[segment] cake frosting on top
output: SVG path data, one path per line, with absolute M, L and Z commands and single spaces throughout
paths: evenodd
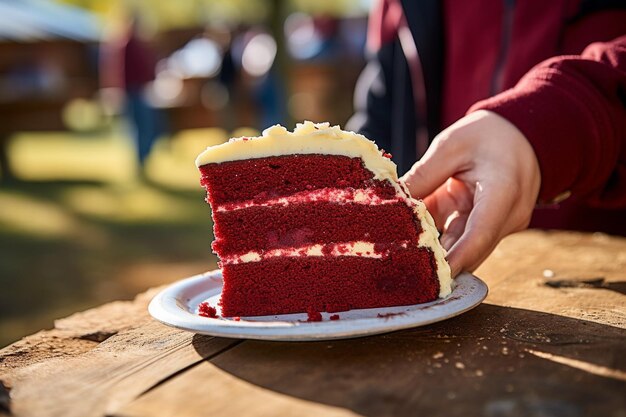
M 279 124 L 266 129 L 260 137 L 233 138 L 226 143 L 208 148 L 196 159 L 212 210 L 215 238 L 213 248 L 220 258 L 224 279 L 221 307 L 224 315 L 257 315 L 304 311 L 339 311 L 343 309 L 375 307 L 430 301 L 438 296 L 443 298 L 451 292 L 452 279 L 434 222 L 422 201 L 412 198 L 403 183 L 398 180 L 396 165 L 376 144 L 363 136 L 325 123 L 303 122 L 290 132 Z
M 292 133 L 280 125 L 275 125 L 264 130 L 262 136 L 233 138 L 226 143 L 208 148 L 197 157 L 196 166 L 200 166 L 210 163 L 219 163 L 227 161 L 295 154 L 314 154 L 341 155 L 356 158 L 361 158 L 366 168 L 375 174 L 374 179 L 391 179 L 397 182 L 397 166 L 388 158 L 383 158 L 376 144 L 359 134 L 343 130 L 338 126 L 332 126 L 328 123 L 315 123 L 306 121 L 297 125 Z

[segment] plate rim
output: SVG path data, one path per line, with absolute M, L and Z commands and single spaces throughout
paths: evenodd
M 153 297 L 148 306 L 148 311 L 153 318 L 166 325 L 199 334 L 221 337 L 244 339 L 287 341 L 308 341 L 353 338 L 391 332 L 398 330 L 423 326 L 452 318 L 471 310 L 483 302 L 488 294 L 488 288 L 485 282 L 471 273 L 465 272 L 460 274 L 455 278 L 453 292 L 446 297 L 427 303 L 403 306 L 407 308 L 420 306 L 419 309 L 383 317 L 348 318 L 334 321 L 325 320 L 317 322 L 272 320 L 268 321 L 245 320 L 237 321 L 203 317 L 191 312 L 179 298 L 185 290 L 212 285 L 222 285 L 221 271 L 217 269 L 176 281 L 160 291 Z M 428 319 L 416 320 L 416 315 L 430 308 L 445 311 Z M 458 309 L 448 310 L 443 306 L 455 303 L 459 305 Z M 459 296 L 460 290 L 470 290 L 466 296 Z M 205 293 L 212 288 L 206 288 Z M 346 327 L 346 322 L 352 326 Z

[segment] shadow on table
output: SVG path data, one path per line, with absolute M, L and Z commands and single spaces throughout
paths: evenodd
M 247 341 L 211 359 L 211 363 L 225 372 L 257 386 L 296 398 L 350 410 L 364 416 L 455 415 L 478 416 L 573 416 L 594 415 L 617 416 L 626 406 L 626 331 L 617 327 L 528 310 L 485 304 L 455 319 L 425 327 L 383 335 L 349 340 L 318 342 L 275 342 Z M 203 336 L 195 336 L 194 346 L 202 345 Z

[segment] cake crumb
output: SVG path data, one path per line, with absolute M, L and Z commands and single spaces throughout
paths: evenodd
M 443 352 L 439 352 L 435 353 L 432 357 L 434 359 L 439 359 L 443 357 L 444 356 Z
M 320 312 L 310 310 L 310 311 L 307 312 L 308 319 L 307 317 L 307 322 L 317 322 L 322 321 L 322 316 Z
M 340 319 L 340 316 L 338 314 L 334 314 L 329 317 L 329 319 L 335 321 Z
M 210 306 L 207 302 L 203 302 L 199 304 L 198 309 L 198 314 L 203 317 L 214 318 L 218 318 L 217 311 L 214 307 Z

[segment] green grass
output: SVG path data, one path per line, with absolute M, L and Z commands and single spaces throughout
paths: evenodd
M 51 327 L 54 319 L 113 300 L 130 298 L 147 288 L 167 283 L 216 267 L 216 258 L 210 253 L 211 229 L 210 217 L 193 159 L 204 147 L 225 141 L 227 133 L 214 128 L 180 133 L 174 138 L 163 138 L 156 145 L 147 163 L 147 182 L 138 180 L 133 148 L 121 129 L 95 135 L 86 135 L 55 133 L 20 134 L 14 138 L 9 149 L 13 167 L 20 181 L 0 185 L 0 347 L 38 330 Z

